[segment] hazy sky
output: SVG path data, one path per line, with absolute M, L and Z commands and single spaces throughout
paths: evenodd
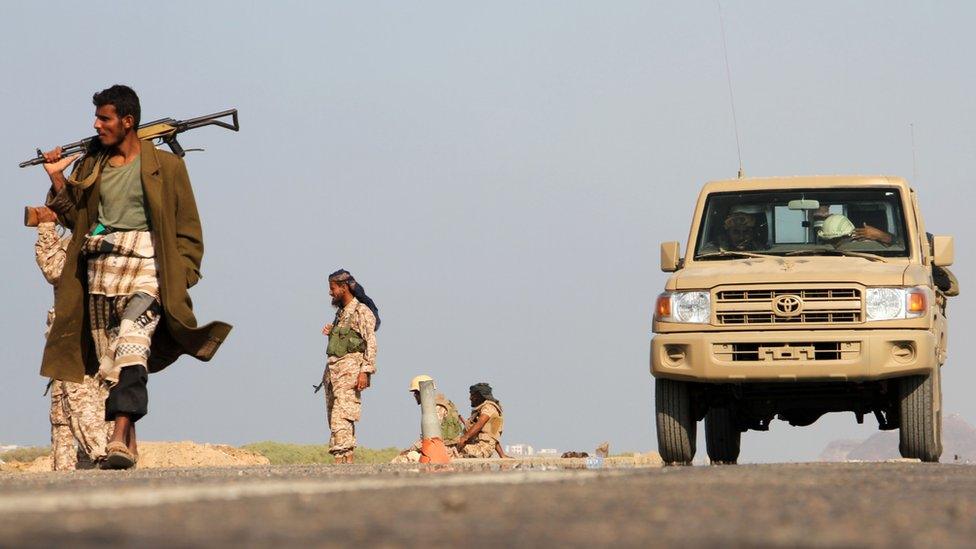
M 209 128 L 182 136 L 183 146 L 208 149 L 187 157 L 205 233 L 204 279 L 192 291 L 198 321 L 226 320 L 236 327 L 212 363 L 185 358 L 150 380 L 150 415 L 139 423 L 141 438 L 239 443 L 271 439 L 307 443 L 328 441 L 323 399 L 310 390 L 323 374 L 325 341 L 319 330 L 333 315 L 324 278 L 340 266 L 355 274 L 381 308 L 378 372 L 365 396 L 359 439 L 364 446 L 407 446 L 419 430 L 419 410 L 406 391 L 411 376 L 427 372 L 466 411 L 467 385 L 488 380 L 506 409 L 505 441 L 585 451 L 608 439 L 614 451 L 656 449 L 648 358 L 652 302 L 666 279 L 658 269 L 658 242 L 686 238 L 697 191 L 706 180 L 735 176 L 737 161 L 716 2 L 323 2 L 9 3 L 0 18 L 0 92 L 7 128 L 0 136 L 0 169 L 7 191 L 0 234 L 3 380 L 0 384 L 0 443 L 47 444 L 49 401 L 38 373 L 45 313 L 53 296 L 33 261 L 34 232 L 21 226 L 22 206 L 41 202 L 48 182 L 41 168 L 16 168 L 31 152 L 92 134 L 92 93 L 119 81 L 139 91 L 144 119 L 190 117 L 232 107 L 240 109 L 241 133 Z M 964 293 L 950 305 L 952 346 L 943 379 L 946 409 L 976 420 L 975 371 L 963 358 L 965 338 L 976 322 L 969 291 L 976 144 L 974 3 L 966 2 L 727 2 L 723 2 L 745 169 L 748 175 L 879 173 L 913 177 L 909 124 L 914 122 L 919 196 L 930 231 L 956 236 L 956 267 Z M 775 422 L 771 432 L 744 436 L 742 460 L 810 460 L 833 438 L 869 436 L 876 428 L 843 413 L 802 429 Z

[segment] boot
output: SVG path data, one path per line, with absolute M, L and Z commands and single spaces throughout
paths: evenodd
M 43 206 L 37 207 L 25 207 L 24 224 L 29 227 L 37 227 L 40 223 L 51 222 L 57 222 L 57 216 L 55 212 L 47 207 Z

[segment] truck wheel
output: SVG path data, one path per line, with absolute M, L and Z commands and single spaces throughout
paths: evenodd
M 938 462 L 942 452 L 942 432 L 941 388 L 939 366 L 928 375 L 902 378 L 899 382 L 900 412 L 900 440 L 899 449 L 903 458 L 915 458 L 925 462 Z
M 656 379 L 655 385 L 656 397 L 656 417 L 659 452 L 664 462 L 670 465 L 690 465 L 694 457 L 696 449 L 696 431 L 697 423 L 692 414 L 692 406 L 688 383 L 665 379 Z
M 741 432 L 736 423 L 731 409 L 726 407 L 709 408 L 704 421 L 707 453 L 713 464 L 736 464 L 740 450 Z

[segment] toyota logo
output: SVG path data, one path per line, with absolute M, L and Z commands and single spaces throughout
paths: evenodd
M 786 317 L 793 317 L 799 315 L 802 309 L 802 301 L 799 296 L 793 295 L 780 295 L 773 300 L 772 307 L 773 311 L 777 316 Z

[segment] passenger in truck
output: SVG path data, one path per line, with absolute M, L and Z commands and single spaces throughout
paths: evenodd
M 824 204 L 812 214 L 816 225 L 821 227 L 818 235 L 822 238 L 826 238 L 821 234 L 824 232 L 822 228 L 828 218 L 834 217 L 837 223 L 842 219 L 851 224 L 852 229 L 840 236 L 848 236 L 854 240 L 870 240 L 878 242 L 886 246 L 890 246 L 894 241 L 894 235 L 884 230 L 871 225 L 866 221 L 862 219 L 860 228 L 855 221 L 840 214 L 831 214 L 829 210 L 830 205 Z M 879 221 L 884 222 L 883 217 Z M 831 238 L 836 239 L 836 235 Z

